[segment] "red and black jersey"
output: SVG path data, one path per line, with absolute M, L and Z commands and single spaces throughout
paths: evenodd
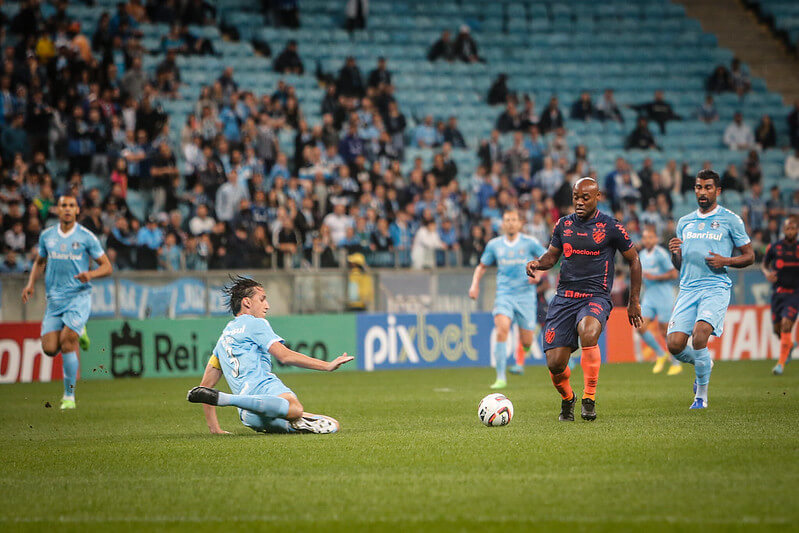
M 584 222 L 575 213 L 561 218 L 555 226 L 550 245 L 562 251 L 562 265 L 557 291 L 557 295 L 569 298 L 583 298 L 603 295 L 609 298 L 615 273 L 614 258 L 616 250 L 624 252 L 633 247 L 633 243 L 624 227 L 615 219 L 597 210 L 594 216 Z
M 763 261 L 764 266 L 773 269 L 777 275 L 777 281 L 775 285 L 778 290 L 779 288 L 792 290 L 799 289 L 799 241 L 790 242 L 783 239 L 767 247 L 768 248 Z

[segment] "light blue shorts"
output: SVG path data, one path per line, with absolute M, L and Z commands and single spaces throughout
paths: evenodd
M 60 331 L 66 326 L 80 335 L 90 316 L 91 312 L 91 291 L 86 291 L 78 295 L 67 298 L 47 298 L 47 304 L 45 314 L 42 320 L 41 329 L 41 335 L 55 331 Z
M 654 297 L 648 298 L 646 292 L 641 304 L 642 312 L 642 317 L 651 320 L 656 319 L 663 323 L 668 322 L 672 312 L 673 299 L 661 299 Z
M 501 315 L 506 316 L 516 323 L 520 328 L 531 331 L 535 329 L 537 322 L 537 294 L 533 291 L 523 291 L 518 294 L 512 295 L 497 295 L 495 301 L 492 316 Z
M 668 333 L 681 332 L 691 335 L 696 321 L 702 321 L 709 323 L 713 328 L 713 335 L 721 337 L 725 318 L 730 299 L 730 289 L 714 288 L 713 289 L 693 290 L 680 289 L 668 326 Z
M 276 433 L 285 433 L 285 421 L 267 417 L 255 412 L 242 409 L 238 409 L 240 419 L 245 426 L 259 432 Z M 260 384 L 250 391 L 245 394 L 250 395 L 257 395 L 278 396 L 287 393 L 294 395 L 296 398 L 296 394 L 289 388 L 274 374 L 270 374 L 268 380 Z

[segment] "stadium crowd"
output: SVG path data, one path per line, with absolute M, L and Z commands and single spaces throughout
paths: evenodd
M 54 7 L 29 0 L 13 20 L 2 20 L 2 40 L 13 34 L 17 44 L 3 44 L 0 77 L 0 194 L 2 234 L 0 272 L 22 272 L 29 269 L 41 230 L 55 221 L 54 208 L 59 194 L 76 195 L 81 205 L 81 223 L 100 236 L 116 269 L 206 270 L 254 267 L 345 266 L 345 255 L 362 252 L 371 266 L 475 266 L 488 240 L 498 233 L 502 210 L 519 206 L 526 219 L 525 231 L 547 244 L 553 223 L 571 208 L 571 184 L 582 175 L 595 177 L 605 192 L 603 208 L 622 220 L 635 240 L 644 225 L 653 225 L 665 242 L 673 233 L 672 197 L 691 192 L 696 169 L 674 159 L 657 169 L 649 158 L 637 169 L 620 157 L 611 173 L 599 177 L 584 145 L 569 146 L 565 114 L 556 95 L 539 114 L 534 99 L 509 90 L 506 75 L 493 82 L 486 103 L 501 106 L 491 137 L 469 147 L 455 117 L 407 119 L 395 97 L 389 61 L 382 57 L 366 77 L 353 57 L 331 79 L 322 102 L 300 102 L 294 87 L 281 81 L 272 89 L 241 87 L 231 66 L 203 89 L 186 124 L 173 124 L 158 102 L 178 97 L 181 78 L 177 55 L 214 53 L 212 45 L 186 31 L 184 24 L 212 23 L 214 13 L 199 0 L 181 12 L 178 2 L 130 2 L 103 16 L 91 37 L 66 15 L 63 1 Z M 727 128 L 722 142 L 742 153 L 742 164 L 723 169 L 722 188 L 738 190 L 745 196 L 743 217 L 759 255 L 778 235 L 782 218 L 799 212 L 799 190 L 787 203 L 777 187 L 763 192 L 760 151 L 778 148 L 771 118 L 765 116 L 754 130 L 737 115 Z M 664 131 L 670 120 L 717 121 L 712 94 L 727 91 L 745 94 L 749 82 L 736 61 L 728 69 L 721 65 L 707 80 L 708 95 L 691 118 L 677 115 L 659 90 L 650 101 L 633 106 L 639 117 L 626 142 L 626 149 L 657 148 L 648 123 Z M 137 25 L 146 20 L 178 20 L 161 42 L 165 58 L 150 76 L 142 67 L 143 50 Z M 610 88 L 595 104 L 588 92 L 570 105 L 568 120 L 624 120 Z M 483 61 L 466 26 L 452 43 L 446 31 L 430 50 L 429 60 Z M 792 148 L 785 161 L 785 176 L 799 181 L 799 101 L 788 119 Z M 276 56 L 272 68 L 283 73 L 302 73 L 305 69 L 294 41 Z M 480 163 L 473 175 L 465 175 L 452 158 L 453 150 L 475 150 Z M 429 168 L 420 157 L 403 173 L 407 147 L 430 147 L 437 151 Z M 148 212 L 139 220 L 127 202 L 131 193 L 151 198 Z M 309 124 L 302 109 L 320 105 L 322 122 Z M 84 187 L 86 175 L 100 176 L 107 187 Z M 294 144 L 280 143 L 280 131 L 292 131 Z M 179 144 L 174 144 L 169 132 L 180 129 Z

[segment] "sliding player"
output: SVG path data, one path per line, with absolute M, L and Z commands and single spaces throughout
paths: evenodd
M 535 238 L 520 233 L 522 222 L 517 210 L 511 209 L 503 213 L 502 228 L 504 236 L 494 238 L 488 243 L 474 272 L 471 286 L 468 293 L 470 298 L 475 299 L 479 296 L 480 282 L 488 267 L 497 264 L 497 276 L 495 302 L 493 312 L 496 335 L 494 358 L 496 362 L 496 380 L 491 389 L 501 389 L 507 387 L 506 368 L 508 353 L 508 337 L 512 323 L 515 321 L 519 327 L 524 351 L 528 353 L 532 346 L 537 316 L 537 304 L 536 279 L 531 279 L 526 275 L 525 266 L 528 261 L 541 256 L 546 251 Z
M 774 285 L 771 303 L 771 313 L 774 331 L 780 338 L 780 352 L 779 361 L 772 371 L 773 375 L 781 375 L 793 348 L 791 333 L 799 308 L 799 244 L 797 240 L 797 222 L 791 218 L 786 218 L 783 227 L 784 239 L 770 245 L 763 260 L 762 270 L 768 281 Z
M 667 373 L 670 376 L 679 374 L 682 370 L 681 364 L 673 358 L 666 348 L 665 341 L 667 326 L 674 300 L 674 287 L 672 281 L 678 278 L 678 272 L 671 263 L 669 253 L 661 246 L 657 244 L 657 236 L 653 227 L 647 225 L 643 232 L 641 241 L 643 248 L 639 254 L 643 275 L 644 290 L 641 304 L 643 323 L 638 330 L 644 342 L 658 355 L 652 373 L 660 373 L 669 359 L 673 361 Z M 657 337 L 649 329 L 650 323 L 654 323 L 658 333 Z
M 615 251 L 620 251 L 630 268 L 630 295 L 628 307 L 628 319 L 633 326 L 640 327 L 642 320 L 639 299 L 642 276 L 641 266 L 637 252 L 624 227 L 617 220 L 597 210 L 600 191 L 595 179 L 586 177 L 576 181 L 573 190 L 573 202 L 575 213 L 560 219 L 554 228 L 549 250 L 540 258 L 527 264 L 527 275 L 534 276 L 537 270 L 547 270 L 553 267 L 562 255 L 563 259 L 557 292 L 550 305 L 545 324 L 544 348 L 552 381 L 562 398 L 560 421 L 573 421 L 576 396 L 569 383 L 570 371 L 568 364 L 572 352 L 576 350 L 579 342 L 582 347 L 581 365 L 584 373 L 584 390 L 580 415 L 585 420 L 596 420 L 595 397 L 601 358 L 598 341 L 612 307 L 610 294 L 615 274 L 614 261 Z
M 61 351 L 62 357 L 64 391 L 60 409 L 72 409 L 76 407 L 75 390 L 79 366 L 77 351 L 80 342 L 83 350 L 88 348 L 85 326 L 91 313 L 91 280 L 111 275 L 113 268 L 98 239 L 91 231 L 76 222 L 79 211 L 77 200 L 74 196 L 64 195 L 59 198 L 57 206 L 59 223 L 44 230 L 40 235 L 37 255 L 30 273 L 28 282 L 22 292 L 22 303 L 27 303 L 34 294 L 35 283 L 41 272 L 45 269 L 45 284 L 47 304 L 41 327 L 42 349 L 49 357 L 54 357 Z M 94 270 L 89 270 L 92 258 L 100 265 Z
M 667 342 L 669 351 L 679 360 L 695 365 L 694 402 L 689 409 L 705 409 L 708 404 L 708 391 L 712 362 L 707 345 L 710 336 L 722 334 L 732 283 L 727 273 L 727 267 L 742 268 L 754 263 L 754 252 L 741 217 L 717 204 L 717 198 L 721 191 L 719 174 L 709 169 L 697 173 L 694 187 L 699 209 L 681 218 L 677 224 L 676 237 L 670 240 L 669 245 L 674 266 L 680 269 L 680 290 L 669 322 Z M 734 248 L 740 248 L 741 255 L 730 257 Z M 689 334 L 692 338 L 692 346 L 687 346 Z
M 226 326 L 213 351 L 200 385 L 188 391 L 187 400 L 194 403 L 203 403 L 206 420 L 210 432 L 215 434 L 226 433 L 220 428 L 214 406 L 238 406 L 241 422 L 255 431 L 269 433 L 333 433 L 339 430 L 339 422 L 329 417 L 305 413 L 296 395 L 271 372 L 271 355 L 284 364 L 316 370 L 333 371 L 354 358 L 345 354 L 330 362 L 322 361 L 291 350 L 283 344 L 283 339 L 275 334 L 265 316 L 269 307 L 262 285 L 251 279 L 238 277 L 225 289 L 230 310 L 236 316 Z M 223 374 L 234 394 L 229 394 L 213 389 Z

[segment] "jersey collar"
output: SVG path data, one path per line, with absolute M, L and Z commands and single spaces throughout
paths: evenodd
M 61 231 L 60 222 L 57 226 L 57 232 L 60 237 L 65 238 L 70 237 L 77 229 L 78 225 L 76 222 L 73 226 L 72 229 L 67 232 L 65 232 Z
M 521 233 L 519 233 L 514 241 L 511 242 L 507 237 L 508 236 L 503 236 L 503 240 L 506 245 L 510 247 L 515 247 L 521 240 Z
M 702 213 L 701 210 L 697 209 L 696 211 L 696 215 L 700 218 L 707 218 L 716 214 L 717 214 L 721 207 L 718 203 L 717 206 L 711 211 L 707 213 Z

